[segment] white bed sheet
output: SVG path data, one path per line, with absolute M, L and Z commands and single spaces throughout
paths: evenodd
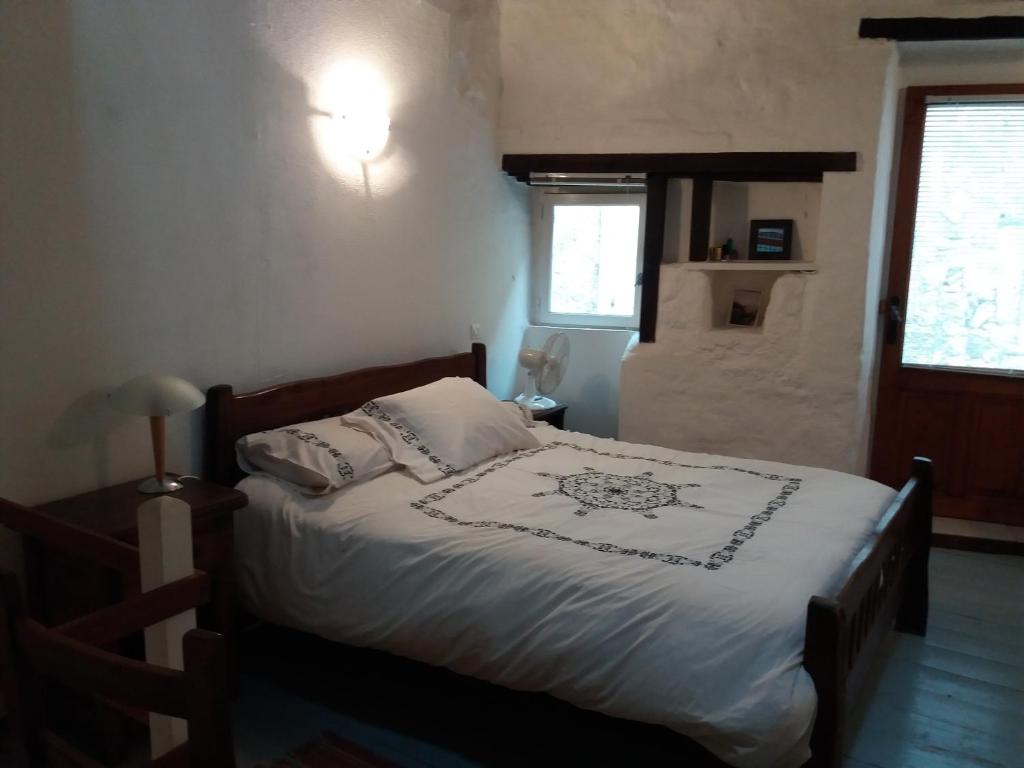
M 326 497 L 308 498 L 267 477 L 248 477 L 239 485 L 251 501 L 235 518 L 238 579 L 248 607 L 263 618 L 341 642 L 386 650 L 519 690 L 544 691 L 578 706 L 620 717 L 667 726 L 694 739 L 734 766 L 794 766 L 806 761 L 816 702 L 812 681 L 801 665 L 808 598 L 832 589 L 843 568 L 868 537 L 895 491 L 869 480 L 827 470 L 682 452 L 592 437 L 543 425 L 535 429 L 543 447 L 496 458 L 457 475 L 427 485 L 398 470 Z

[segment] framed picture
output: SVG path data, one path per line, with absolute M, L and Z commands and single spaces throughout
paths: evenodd
M 789 260 L 791 256 L 793 225 L 793 220 L 752 220 L 750 226 L 748 258 L 752 260 Z
M 763 291 L 748 289 L 734 289 L 732 297 L 728 325 L 738 327 L 755 327 L 760 325 L 763 306 Z

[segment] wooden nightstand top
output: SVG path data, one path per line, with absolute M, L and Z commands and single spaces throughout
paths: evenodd
M 132 544 L 137 543 L 137 507 L 157 495 L 140 493 L 137 489 L 140 479 L 39 505 L 35 509 L 43 513 Z M 210 527 L 219 516 L 244 506 L 248 503 L 247 495 L 235 489 L 193 478 L 179 478 L 185 487 L 170 495 L 187 503 L 192 507 L 194 532 Z
M 532 411 L 532 414 L 535 420 L 543 420 L 551 416 L 563 413 L 568 409 L 568 404 L 560 403 L 549 408 L 537 409 Z

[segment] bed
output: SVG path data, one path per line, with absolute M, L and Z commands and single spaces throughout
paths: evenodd
M 245 434 L 352 411 L 367 401 L 454 375 L 485 383 L 485 349 L 478 344 L 467 354 L 347 373 L 236 396 L 228 386 L 213 387 L 208 394 L 206 475 L 221 484 L 241 482 L 251 506 L 235 517 L 237 573 L 248 608 L 267 620 L 344 643 L 372 647 L 519 690 L 540 691 L 616 718 L 665 726 L 735 766 L 802 765 L 838 766 L 846 723 L 878 644 L 889 628 L 924 634 L 927 618 L 927 567 L 931 522 L 931 465 L 915 459 L 912 476 L 899 492 L 860 478 L 813 468 L 687 453 L 602 439 L 537 424 L 538 447 L 507 454 L 427 484 L 395 471 L 324 497 L 309 499 L 268 478 L 243 476 L 234 456 L 234 441 Z

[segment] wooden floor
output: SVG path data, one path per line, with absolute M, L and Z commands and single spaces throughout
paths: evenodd
M 1024 767 L 1024 558 L 937 549 L 932 554 L 929 627 L 926 638 L 891 633 L 883 662 L 876 667 L 872 690 L 867 695 L 857 731 L 847 751 L 847 768 L 925 768 Z
M 875 671 L 847 751 L 846 768 L 1024 768 L 1024 557 L 936 549 L 932 552 L 930 622 L 926 639 L 892 633 Z M 328 730 L 353 740 L 407 768 L 474 768 L 485 765 L 549 765 L 551 734 L 544 734 L 545 713 L 540 706 L 537 721 L 518 723 L 487 735 L 492 687 L 468 681 L 469 702 L 461 711 L 432 712 L 431 691 L 421 690 L 416 665 L 410 666 L 404 689 L 372 697 L 363 695 L 374 686 L 371 671 L 335 666 L 330 671 L 311 658 L 302 658 L 303 643 L 320 643 L 297 635 L 297 647 L 270 635 L 267 650 L 251 656 L 245 666 L 242 694 L 235 705 L 236 742 L 239 768 L 264 765 Z M 605 760 L 559 761 L 559 765 L 659 765 L 665 762 L 613 759 L 604 751 Z M 595 739 L 584 720 L 575 741 Z M 0 738 L 0 765 L 7 764 Z M 332 660 L 339 656 L 324 644 Z M 521 757 L 499 761 L 515 752 Z M 685 758 L 671 764 L 687 765 Z

